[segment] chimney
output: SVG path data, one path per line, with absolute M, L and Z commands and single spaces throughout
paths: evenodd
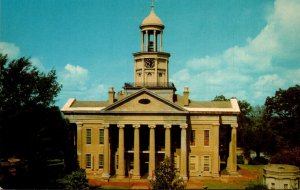
M 183 98 L 183 104 L 184 106 L 188 106 L 189 104 L 189 91 L 188 87 L 184 87 Z
M 108 99 L 109 104 L 113 104 L 115 99 L 115 94 L 113 86 L 112 88 L 111 86 L 108 93 L 109 97 L 109 101 Z

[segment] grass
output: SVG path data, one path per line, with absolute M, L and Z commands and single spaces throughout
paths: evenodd
M 262 184 L 262 179 L 263 169 L 265 165 L 239 165 L 239 168 L 243 170 L 243 172 L 241 172 L 242 176 L 236 177 L 213 178 L 207 179 L 200 179 L 199 184 L 199 188 L 203 189 L 204 187 L 208 189 L 244 189 L 249 186 L 249 184 L 253 183 L 258 184 Z M 192 188 L 196 186 L 196 184 L 193 185 L 189 187 Z
M 245 169 L 248 170 L 252 172 L 258 172 L 262 174 L 263 170 L 263 167 L 264 169 L 265 165 L 244 165 L 240 164 L 238 165 L 241 169 Z

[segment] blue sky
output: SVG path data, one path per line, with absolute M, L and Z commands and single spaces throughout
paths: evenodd
M 300 0 L 283 0 L 279 1 L 267 0 L 155 0 L 155 11 L 165 25 L 163 40 L 164 51 L 171 53 L 170 64 L 170 79 L 177 86 L 177 93 L 181 94 L 184 86 L 189 86 L 191 99 L 204 101 L 213 99 L 217 95 L 223 95 L 249 101 L 252 105 L 263 104 L 267 96 L 273 96 L 276 90 L 280 88 L 285 89 L 300 83 Z M 139 26 L 144 18 L 149 14 L 151 0 L 20 0 L 0 0 L 0 52 L 8 54 L 10 58 L 30 57 L 32 62 L 42 71 L 47 72 L 51 69 L 57 70 L 58 80 L 64 86 L 57 99 L 57 105 L 62 106 L 70 97 L 82 100 L 106 100 L 109 87 L 113 85 L 116 91 L 122 90 L 123 82 L 133 82 L 133 58 L 132 53 L 140 51 L 140 31 Z

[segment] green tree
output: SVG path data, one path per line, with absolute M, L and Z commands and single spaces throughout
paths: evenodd
M 159 165 L 157 169 L 156 167 L 155 174 L 155 179 L 150 181 L 151 185 L 153 189 L 185 189 L 184 181 L 178 177 L 176 173 L 177 171 L 175 167 L 174 163 L 171 159 L 167 157 Z
M 274 164 L 285 164 L 294 165 L 298 167 L 300 167 L 300 147 L 296 147 L 289 150 L 282 150 L 273 156 L 271 158 L 271 163 Z
M 300 130 L 300 85 L 296 85 L 285 90 L 279 89 L 275 94 L 275 96 L 271 97 L 267 97 L 265 104 L 266 110 L 264 116 L 264 120 L 266 123 L 267 127 L 271 129 L 276 135 L 276 140 L 274 144 L 276 143 L 278 147 L 282 148 L 293 147 L 300 147 L 300 136 L 299 138 Z
M 229 101 L 229 99 L 228 99 L 223 95 L 219 95 L 215 96 L 215 98 L 211 101 Z
M 78 169 L 80 170 L 74 171 L 70 174 L 65 176 L 62 180 L 59 180 L 62 185 L 63 183 L 64 188 L 68 190 L 79 189 L 89 189 L 89 186 L 88 181 L 86 177 L 86 173 L 84 169 Z
M 22 160 L 22 167 L 17 176 L 19 181 L 14 181 L 5 188 L 47 188 L 54 187 L 53 179 L 59 176 L 64 167 L 63 161 L 68 148 L 72 149 L 71 144 L 67 141 L 69 132 L 67 123 L 63 118 L 61 113 L 58 107 L 54 106 L 55 98 L 61 89 L 61 85 L 57 81 L 56 73 L 53 69 L 48 73 L 40 72 L 37 68 L 33 66 L 29 59 L 24 58 L 8 61 L 7 56 L 0 54 L 0 159 L 6 159 L 12 157 L 16 157 Z M 53 164 L 53 160 L 56 160 L 56 164 Z

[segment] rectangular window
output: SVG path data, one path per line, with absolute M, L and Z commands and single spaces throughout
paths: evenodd
M 190 143 L 191 146 L 195 146 L 195 130 L 191 130 Z
M 203 166 L 203 170 L 206 171 L 210 171 L 210 157 L 208 156 L 204 156 Z
M 275 189 L 275 183 L 271 183 L 271 189 Z
M 104 144 L 104 129 L 99 129 L 99 144 Z
M 209 146 L 209 130 L 204 130 L 204 146 Z
M 104 155 L 103 154 L 99 154 L 99 169 L 103 169 L 104 165 Z
M 190 171 L 195 171 L 196 169 L 196 163 L 197 159 L 196 161 L 196 156 L 190 156 Z
M 288 189 L 288 184 L 284 184 L 284 189 Z
M 91 154 L 86 154 L 85 158 L 85 162 L 86 168 L 91 168 L 92 166 L 92 158 Z
M 86 129 L 86 144 L 91 144 L 91 129 Z

